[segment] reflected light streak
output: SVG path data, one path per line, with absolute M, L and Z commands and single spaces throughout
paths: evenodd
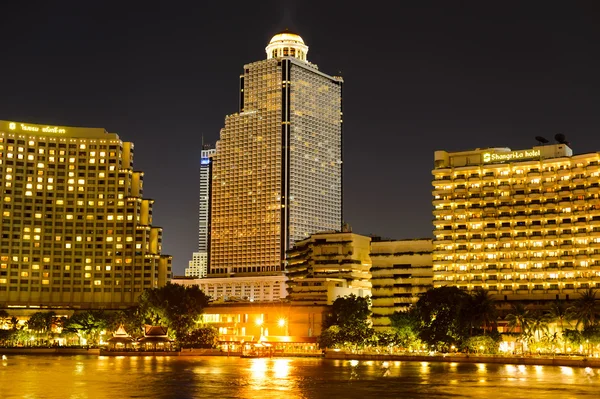
M 359 363 L 359 361 L 357 360 L 350 360 L 350 364 L 352 367 L 356 367 Z
M 289 376 L 290 366 L 290 360 L 288 359 L 276 359 L 273 366 L 274 374 L 276 378 L 286 378 Z
M 560 366 L 561 373 L 568 376 L 572 376 L 574 373 L 573 369 L 572 367 Z

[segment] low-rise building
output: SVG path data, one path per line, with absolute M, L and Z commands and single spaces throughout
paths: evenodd
M 371 238 L 349 232 L 326 232 L 314 234 L 304 240 L 297 242 L 292 249 L 287 252 L 286 265 L 286 274 L 289 278 L 288 282 L 289 300 L 296 303 L 330 305 L 338 297 L 342 297 L 352 294 L 363 297 L 371 295 L 370 269 L 371 265 L 370 250 L 370 244 Z
M 181 284 L 186 286 L 197 285 L 204 293 L 210 297 L 213 302 L 267 302 L 280 301 L 285 299 L 287 295 L 286 286 L 286 277 L 282 275 L 276 276 L 259 276 L 212 278 L 203 278 L 175 277 L 170 281 L 175 284 Z
M 390 326 L 389 316 L 396 311 L 403 311 L 418 301 L 419 295 L 432 287 L 433 281 L 432 254 L 433 248 L 432 239 L 384 240 L 373 238 L 371 242 L 371 255 L 372 265 L 371 269 L 372 297 L 372 320 L 374 328 L 379 329 Z

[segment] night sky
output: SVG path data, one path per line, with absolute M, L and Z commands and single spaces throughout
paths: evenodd
M 310 49 L 307 58 L 327 74 L 344 76 L 344 216 L 356 232 L 400 239 L 431 236 L 431 174 L 434 150 L 462 150 L 493 146 L 523 149 L 536 145 L 535 136 L 566 135 L 576 153 L 600 151 L 600 1 L 361 2 L 357 8 L 347 1 L 268 1 L 162 2 L 160 7 L 123 1 L 33 2 L 4 1 L 0 7 L 0 119 L 56 125 L 103 127 L 136 145 L 135 169 L 145 171 L 145 197 L 155 198 L 154 223 L 164 228 L 164 252 L 174 255 L 174 274 L 181 275 L 197 245 L 198 172 L 202 135 L 206 143 L 216 141 L 225 116 L 238 111 L 238 79 L 244 64 L 266 58 L 264 48 L 273 35 L 287 27 L 301 35 Z

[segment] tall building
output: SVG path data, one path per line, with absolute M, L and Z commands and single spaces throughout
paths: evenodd
M 371 281 L 372 285 L 372 315 L 373 327 L 377 329 L 384 329 L 392 325 L 389 316 L 397 311 L 405 311 L 419 300 L 419 295 L 432 288 L 433 279 L 432 258 L 432 239 L 383 240 L 376 238 L 372 238 L 371 245 L 371 254 L 372 266 L 370 270 L 372 275 Z
M 208 272 L 208 252 L 209 246 L 210 212 L 211 178 L 212 174 L 211 167 L 211 159 L 216 151 L 206 144 L 201 151 L 199 190 L 199 231 L 198 252 L 194 252 L 191 260 L 185 270 L 185 276 L 203 278 L 207 276 Z
M 433 265 L 434 271 L 434 286 L 453 285 L 466 290 L 487 289 L 501 300 L 548 300 L 577 298 L 581 289 L 600 288 L 600 152 L 574 155 L 564 139 L 557 144 L 542 145 L 525 150 L 512 151 L 508 148 L 492 148 L 450 153 L 436 150 L 433 173 L 434 239 Z
M 245 65 L 240 79 L 239 112 L 226 117 L 213 160 L 213 177 L 209 273 L 218 276 L 269 274 L 281 274 L 286 250 L 295 242 L 320 231 L 341 230 L 342 219 L 342 79 L 320 72 L 316 66 L 307 61 L 308 48 L 300 36 L 289 32 L 283 32 L 274 36 L 266 48 L 267 59 Z
M 151 225 L 153 200 L 142 197 L 144 173 L 133 169 L 134 143 L 121 141 L 117 135 L 100 128 L 79 128 L 0 121 L 0 183 L 2 190 L 0 205 L 2 216 L 0 239 L 0 304 L 7 306 L 35 306 L 95 308 L 116 308 L 132 306 L 143 289 L 164 286 L 171 276 L 171 256 L 162 255 L 162 228 Z
M 349 232 L 316 233 L 304 240 L 299 241 L 287 252 L 286 267 L 286 273 L 288 280 L 289 299 L 295 303 L 308 304 L 331 305 L 337 297 L 342 297 L 352 294 L 362 297 L 371 296 L 371 267 L 370 248 L 371 238 Z

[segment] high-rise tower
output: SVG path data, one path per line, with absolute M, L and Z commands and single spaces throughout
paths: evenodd
M 2 193 L 0 204 L 2 215 L 0 227 L 0 306 L 74 306 L 82 308 L 118 308 L 132 306 L 144 289 L 164 286 L 171 276 L 171 256 L 162 255 L 162 229 L 152 225 L 153 200 L 142 197 L 144 173 L 133 169 L 134 143 L 121 141 L 117 135 L 98 128 L 79 128 L 0 121 L 0 182 Z
M 226 117 L 214 157 L 211 216 L 210 274 L 230 274 L 280 273 L 286 250 L 295 242 L 320 231 L 340 231 L 342 223 L 342 79 L 320 72 L 317 66 L 307 61 L 308 47 L 299 35 L 286 31 L 274 36 L 266 47 L 267 59 L 246 65 L 240 79 L 239 112 Z
M 210 227 L 210 211 L 211 171 L 211 157 L 215 154 L 216 150 L 208 145 L 204 145 L 201 151 L 199 191 L 199 231 L 198 252 L 194 252 L 191 260 L 185 270 L 185 277 L 197 277 L 202 278 L 207 276 L 208 270 L 209 229 Z

